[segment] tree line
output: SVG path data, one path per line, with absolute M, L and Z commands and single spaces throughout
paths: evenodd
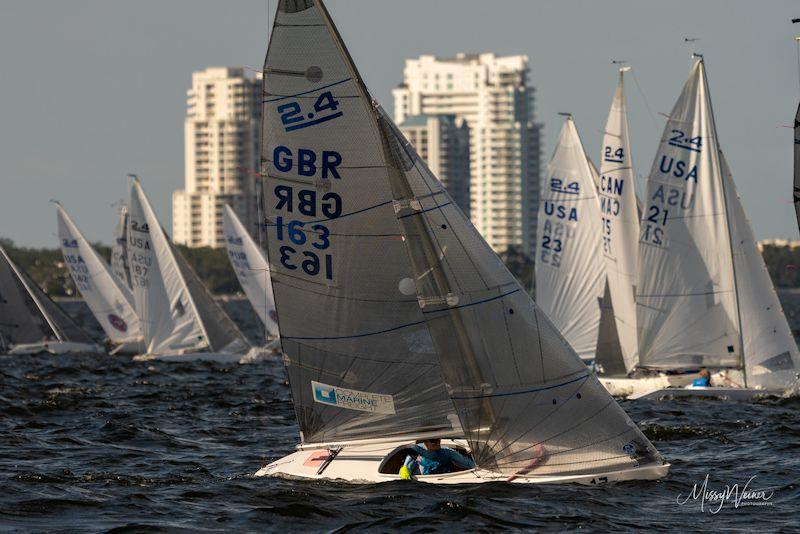
M 76 289 L 64 262 L 60 249 L 18 247 L 10 240 L 0 238 L 0 242 L 15 262 L 49 295 L 55 297 L 67 297 L 76 296 Z M 228 258 L 226 250 L 206 247 L 192 248 L 179 245 L 177 247 L 202 281 L 212 293 L 220 295 L 233 295 L 242 292 Z M 800 248 L 765 245 L 762 253 L 769 273 L 776 287 L 787 288 L 800 288 Z M 532 290 L 534 286 L 534 262 L 518 248 L 511 247 L 499 256 L 526 289 Z M 97 243 L 93 245 L 98 252 L 108 260 L 111 254 L 111 247 Z

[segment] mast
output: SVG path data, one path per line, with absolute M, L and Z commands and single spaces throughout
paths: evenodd
M 731 263 L 733 286 L 733 294 L 735 301 L 737 328 L 738 338 L 740 350 L 740 364 L 743 375 L 744 387 L 747 387 L 747 376 L 745 358 L 745 350 L 743 338 L 738 281 L 736 269 L 736 263 L 734 259 L 734 248 L 730 217 L 727 198 L 728 192 L 726 186 L 726 182 L 720 162 L 721 149 L 719 147 L 719 140 L 710 92 L 708 86 L 707 74 L 705 70 L 704 58 L 701 54 L 693 53 L 693 57 L 697 57 L 703 66 L 703 82 L 707 97 L 712 124 L 718 152 L 716 159 L 717 165 L 721 179 L 721 184 L 723 196 L 723 208 L 725 211 L 725 218 L 729 247 L 729 255 Z

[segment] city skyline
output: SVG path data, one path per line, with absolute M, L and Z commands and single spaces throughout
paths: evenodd
M 635 67 L 628 88 L 634 162 L 638 176 L 648 174 L 663 123 L 660 112 L 668 113 L 687 74 L 692 46 L 683 42 L 684 37 L 700 37 L 693 47 L 705 54 L 721 142 L 757 237 L 796 238 L 790 191 L 792 157 L 790 124 L 797 102 L 797 67 L 790 18 L 798 13 L 792 2 L 773 2 L 762 6 L 739 2 L 676 3 L 652 6 L 616 1 L 595 5 L 572 2 L 534 4 L 508 1 L 501 10 L 482 1 L 454 3 L 333 1 L 328 5 L 373 94 L 392 112 L 391 90 L 401 81 L 404 60 L 422 55 L 451 56 L 458 52 L 493 52 L 499 55 L 525 54 L 530 57 L 531 83 L 537 90 L 537 121 L 544 124 L 542 165 L 550 158 L 559 124 L 558 111 L 572 111 L 590 156 L 596 158 L 616 75 L 612 59 L 626 59 Z M 3 121 L 0 154 L 4 162 L 4 193 L 0 208 L 0 235 L 25 246 L 55 246 L 55 218 L 48 199 L 59 198 L 92 240 L 109 244 L 116 219 L 113 203 L 127 195 L 126 172 L 137 173 L 151 192 L 159 217 L 169 227 L 172 191 L 183 186 L 183 123 L 185 91 L 193 71 L 212 66 L 242 66 L 259 70 L 265 51 L 274 1 L 241 2 L 229 7 L 208 2 L 139 3 L 135 6 L 97 2 L 0 5 L 0 44 L 7 51 L 3 63 L 10 75 L 0 112 Z M 721 9 L 736 9 L 740 15 L 730 22 L 718 16 Z M 40 16 L 45 5 L 48 17 Z

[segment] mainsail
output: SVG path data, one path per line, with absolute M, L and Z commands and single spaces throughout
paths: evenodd
M 57 208 L 58 236 L 65 261 L 76 287 L 110 340 L 116 343 L 136 342 L 141 336 L 138 318 L 134 310 L 133 295 L 120 279 L 113 275 L 108 265 L 88 242 L 63 208 L 60 203 L 56 203 Z
M 229 259 L 239 281 L 248 299 L 265 328 L 268 337 L 275 338 L 279 337 L 279 331 L 270 275 L 270 268 L 262 250 L 255 242 L 230 206 L 226 204 L 223 214 L 223 227 Z
M 123 204 L 120 207 L 118 222 L 114 230 L 111 257 L 110 263 L 112 271 L 129 289 L 132 289 L 131 276 L 128 262 L 127 245 L 128 219 L 128 213 L 127 206 Z
M 588 360 L 595 358 L 601 314 L 600 301 L 604 295 L 605 271 L 601 253 L 601 238 L 598 230 L 600 219 L 595 181 L 596 174 L 592 164 L 588 160 L 572 117 L 568 116 L 563 126 L 552 158 L 548 166 L 539 211 L 538 227 L 539 231 L 536 260 L 536 302 L 581 358 Z
M 798 225 L 800 229 L 800 104 L 798 104 L 794 125 L 794 172 L 793 197 Z
M 4 248 L 0 246 L 0 338 L 0 347 L 6 349 L 14 345 L 52 340 L 91 344 L 95 342 L 62 310 L 51 300 L 44 293 L 10 258 Z
M 132 186 L 129 207 L 128 252 L 137 314 L 139 318 L 148 354 L 156 354 L 205 350 L 230 353 L 245 353 L 249 347 L 244 337 L 203 286 L 184 259 L 174 247 L 161 227 L 151 206 L 138 180 L 134 179 Z
M 619 74 L 619 78 L 604 132 L 599 189 L 600 211 L 602 227 L 602 251 L 605 262 L 610 300 L 613 304 L 613 313 L 625 372 L 631 371 L 638 362 L 638 344 L 636 324 L 636 303 L 635 298 L 639 227 L 639 218 L 635 188 L 635 177 L 632 164 L 624 87 L 624 73 L 628 68 L 622 68 Z
M 726 202 L 730 222 L 738 301 L 741 309 L 741 324 L 747 385 L 769 389 L 786 389 L 796 383 L 800 369 L 800 355 L 762 256 L 757 247 L 754 235 L 742 205 L 724 155 L 720 153 L 721 168 L 725 182 Z
M 717 137 L 703 59 L 698 58 L 666 125 L 649 178 L 644 212 L 642 216 L 639 248 L 637 301 L 640 365 L 657 368 L 730 367 L 740 366 L 741 355 L 739 323 L 728 226 Z
M 536 474 L 589 473 L 605 469 L 662 462 L 657 452 L 594 377 L 470 223 L 385 114 L 374 105 L 321 1 L 285 0 L 280 1 L 265 66 L 264 132 L 265 208 L 270 225 L 268 253 L 273 262 L 272 281 L 281 322 L 282 343 L 299 420 L 305 439 L 415 435 L 460 424 L 479 466 L 513 475 L 538 462 Z

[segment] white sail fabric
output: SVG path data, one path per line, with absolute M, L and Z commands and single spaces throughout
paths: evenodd
M 128 264 L 127 245 L 128 215 L 127 205 L 120 205 L 119 219 L 114 231 L 110 263 L 111 269 L 115 276 L 121 280 L 129 289 L 132 289 L 130 270 Z
M 93 344 L 91 338 L 33 282 L 31 278 L 12 261 L 3 247 L 0 247 L 0 347 L 4 350 L 16 345 L 51 340 L 66 341 L 80 343 Z
M 435 427 L 441 417 L 456 414 L 478 465 L 496 472 L 547 474 L 586 473 L 662 462 L 660 456 L 594 377 L 485 242 L 385 114 L 374 105 L 320 0 L 281 0 L 265 65 L 264 156 L 266 166 L 265 207 L 271 224 L 268 253 L 273 262 L 273 282 L 287 364 L 301 428 L 326 435 L 354 434 L 354 425 L 363 424 L 364 436 L 418 435 Z M 355 418 L 353 404 L 360 399 L 375 409 L 365 418 Z M 335 382 L 326 389 L 311 389 L 320 385 L 315 375 Z M 441 398 L 443 378 L 451 400 Z M 353 384 L 338 404 L 344 384 Z M 316 405 L 308 397 L 313 392 L 318 395 Z
M 748 387 L 762 387 L 766 389 L 786 389 L 796 383 L 800 366 L 800 354 L 762 256 L 757 247 L 755 238 L 738 194 L 724 155 L 720 153 L 721 167 L 725 181 L 725 190 L 732 237 L 737 291 L 741 313 L 741 323 L 747 382 Z
M 600 212 L 602 228 L 602 251 L 605 262 L 610 299 L 613 304 L 613 313 L 625 370 L 629 372 L 638 364 L 638 343 L 636 321 L 636 303 L 635 298 L 639 229 L 639 217 L 635 187 L 635 176 L 632 163 L 624 87 L 624 70 L 621 68 L 618 82 L 605 128 L 602 148 L 599 190 Z
M 733 269 L 717 138 L 703 60 L 698 58 L 666 125 L 649 178 L 640 235 L 637 294 L 640 364 L 655 369 L 739 366 L 741 355 Z
M 538 225 L 539 232 L 536 257 L 536 302 L 583 360 L 592 360 L 596 353 L 601 313 L 600 302 L 603 296 L 605 280 L 605 266 L 601 255 L 600 216 L 595 185 L 597 179 L 593 166 L 587 158 L 572 117 L 567 117 L 561 131 L 552 159 L 548 165 L 540 203 Z
M 141 336 L 139 321 L 134 309 L 132 292 L 113 274 L 105 261 L 88 242 L 61 205 L 56 202 L 57 210 L 58 236 L 65 262 L 79 292 L 110 340 L 115 343 L 136 342 Z
M 157 354 L 206 350 L 235 353 L 247 351 L 247 343 L 231 321 L 205 291 L 202 285 L 172 245 L 161 227 L 151 206 L 138 180 L 133 180 L 129 208 L 128 251 L 136 310 L 139 317 L 146 348 L 148 354 Z
M 229 259 L 239 281 L 250 303 L 265 327 L 267 336 L 273 338 L 279 337 L 279 330 L 270 274 L 269 264 L 261 249 L 247 231 L 230 206 L 226 204 L 223 214 L 223 227 Z
M 793 193 L 793 200 L 795 207 L 798 228 L 800 228 L 800 104 L 798 104 L 794 124 L 794 170 Z

